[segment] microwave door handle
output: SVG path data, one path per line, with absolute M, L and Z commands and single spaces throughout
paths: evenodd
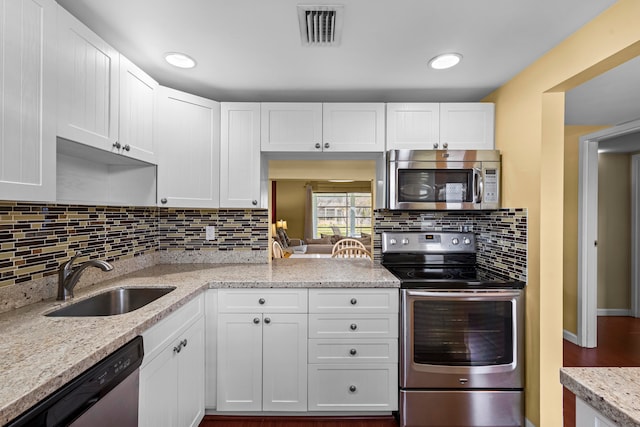
M 474 198 L 474 202 L 477 203 L 481 203 L 482 201 L 483 187 L 483 183 L 481 171 L 478 169 L 474 169 L 474 192 L 475 190 Z

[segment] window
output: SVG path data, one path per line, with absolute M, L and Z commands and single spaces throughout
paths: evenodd
M 321 236 L 321 234 L 330 235 L 338 234 L 344 236 L 359 236 L 363 233 L 371 234 L 372 228 L 372 218 L 371 193 L 353 193 L 313 193 L 313 231 L 316 238 Z

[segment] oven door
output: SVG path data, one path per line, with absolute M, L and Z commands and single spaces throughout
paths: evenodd
M 522 290 L 427 290 L 401 289 L 402 301 L 401 388 L 449 388 L 453 389 L 486 388 L 523 388 L 524 376 L 523 334 L 524 330 L 524 295 Z

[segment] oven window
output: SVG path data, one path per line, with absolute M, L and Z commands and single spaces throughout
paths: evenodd
M 454 203 L 469 202 L 473 202 L 473 170 L 469 169 L 398 169 L 398 202 L 450 202 Z
M 413 332 L 414 354 L 414 363 L 421 364 L 460 366 L 494 365 L 507 364 L 513 362 L 513 318 L 511 301 L 458 301 L 420 300 L 414 302 L 414 328 Z

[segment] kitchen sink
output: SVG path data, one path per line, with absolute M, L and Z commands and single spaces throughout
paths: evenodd
M 101 316 L 109 316 L 127 313 L 136 310 L 165 295 L 174 290 L 175 287 L 124 287 L 110 290 L 80 301 L 47 314 L 48 317 L 78 317 Z

